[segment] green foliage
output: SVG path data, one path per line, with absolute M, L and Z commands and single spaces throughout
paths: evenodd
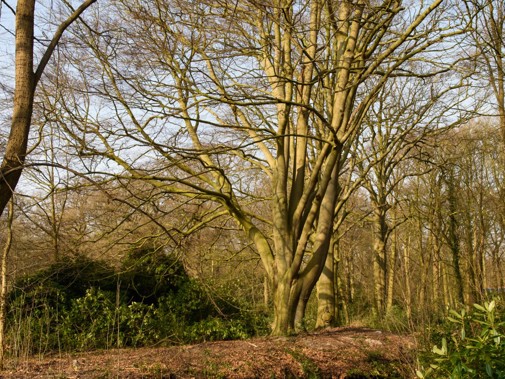
M 57 263 L 31 276 L 19 280 L 9 297 L 8 327 L 11 345 L 21 347 L 29 354 L 58 350 L 69 351 L 131 346 L 143 346 L 164 343 L 189 343 L 214 340 L 246 338 L 264 332 L 268 329 L 266 317 L 247 311 L 247 304 L 242 304 L 227 293 L 210 293 L 197 281 L 187 276 L 180 262 L 162 252 L 146 251 L 136 251 L 125 260 L 119 274 L 109 267 L 101 263 L 82 258 Z
M 116 275 L 112 267 L 103 262 L 95 261 L 85 257 L 79 256 L 60 260 L 56 262 L 47 268 L 39 271 L 32 275 L 22 278 L 15 283 L 13 289 L 10 293 L 10 298 L 13 299 L 23 297 L 25 303 L 32 307 L 38 307 L 42 305 L 48 305 L 53 307 L 59 304 L 63 304 L 68 305 L 71 299 L 83 296 L 89 288 L 98 287 L 107 291 L 115 291 L 116 287 Z
M 483 305 L 476 304 L 470 312 L 463 310 L 459 312 L 452 310 L 447 318 L 449 325 L 449 338 L 442 337 L 440 346 L 435 345 L 430 353 L 424 359 L 429 366 L 426 370 L 417 371 L 418 378 L 448 378 L 452 379 L 467 378 L 505 378 L 505 321 L 497 310 L 496 302 L 494 300 Z
M 158 299 L 176 291 L 189 279 L 182 265 L 179 260 L 158 250 L 148 249 L 135 249 L 130 253 L 122 264 L 120 280 L 123 287 L 126 287 L 127 301 L 132 301 L 141 302 L 145 304 L 152 304 Z
M 404 333 L 409 333 L 410 329 L 407 313 L 404 309 L 396 305 L 394 305 L 386 314 L 384 318 L 381 323 L 381 328 L 392 332 L 401 334 Z
M 102 347 L 108 347 L 112 345 L 112 339 L 114 335 L 115 317 L 115 305 L 108 293 L 95 288 L 91 288 L 86 291 L 85 296 L 72 299 L 71 304 L 67 311 L 62 313 L 60 324 L 55 327 L 55 331 L 60 334 L 61 345 L 66 349 L 71 350 L 79 350 L 94 349 Z

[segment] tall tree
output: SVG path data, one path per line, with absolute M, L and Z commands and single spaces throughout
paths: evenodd
M 9 209 L 6 222 L 6 236 L 4 244 L 0 258 L 0 369 L 3 369 L 4 365 L 5 349 L 5 333 L 7 301 L 8 285 L 8 260 L 12 245 L 13 237 L 14 202 L 13 198 L 9 204 Z
M 374 240 L 374 274 L 376 309 L 378 315 L 383 315 L 392 308 L 395 263 L 397 259 L 397 250 L 390 246 L 390 236 L 404 219 L 390 216 L 396 203 L 403 201 L 399 190 L 403 183 L 413 176 L 422 175 L 426 169 L 413 163 L 423 155 L 422 146 L 433 137 L 468 121 L 476 112 L 468 107 L 459 106 L 468 99 L 470 83 L 468 74 L 461 76 L 455 73 L 442 77 L 422 78 L 408 77 L 391 79 L 389 85 L 380 92 L 374 105 L 365 119 L 366 130 L 358 141 L 359 174 L 368 193 L 373 210 L 371 218 Z
M 505 144 L 505 39 L 505 3 L 500 0 L 465 0 L 467 15 L 470 19 L 472 23 L 472 49 L 469 51 L 475 51 L 476 71 L 483 80 L 487 82 L 494 96 L 495 104 L 499 120 L 503 143 Z
M 116 178 L 141 179 L 167 193 L 178 193 L 193 201 L 208 201 L 216 204 L 206 216 L 209 220 L 229 215 L 241 226 L 261 257 L 273 294 L 274 311 L 273 334 L 286 334 L 301 327 L 307 301 L 323 269 L 331 242 L 336 209 L 340 194 L 340 179 L 350 148 L 361 129 L 362 121 L 377 95 L 392 75 L 419 74 L 433 76 L 446 69 L 428 62 L 436 57 L 438 43 L 461 32 L 458 21 L 448 9 L 452 4 L 439 0 L 406 10 L 400 1 L 332 1 L 316 0 L 292 1 L 278 0 L 268 4 L 251 1 L 204 1 L 194 2 L 154 0 L 148 3 L 125 0 L 112 5 L 107 25 L 96 25 L 91 21 L 76 31 L 75 45 L 66 52 L 71 63 L 58 77 L 65 77 L 70 89 L 54 94 L 60 111 L 53 115 L 66 130 L 80 156 L 99 156 L 107 160 Z M 255 202 L 269 202 L 271 217 L 255 213 Z M 154 159 L 163 164 L 155 168 L 145 165 L 147 159 Z M 83 61 L 97 70 L 89 76 L 82 66 Z M 425 55 L 423 67 L 412 62 L 420 55 Z M 79 67 L 80 83 L 74 74 Z M 263 197 L 256 195 L 265 188 Z
M 15 84 L 11 126 L 0 169 L 0 215 L 2 214 L 9 201 L 20 178 L 26 158 L 30 128 L 32 120 L 35 92 L 38 83 L 54 51 L 67 27 L 80 17 L 83 12 L 97 0 L 86 0 L 75 10 L 70 7 L 71 15 L 59 25 L 34 70 L 34 40 L 35 18 L 35 0 L 18 0 L 15 13 Z

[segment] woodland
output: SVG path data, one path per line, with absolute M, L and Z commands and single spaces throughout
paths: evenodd
M 505 351 L 505 313 L 501 301 L 505 291 L 505 4 L 500 0 L 124 0 L 1 0 L 0 17 L 0 276 L 0 359 L 52 352 L 179 344 L 267 335 L 288 336 L 322 328 L 357 324 L 420 336 L 437 345 L 433 354 L 450 355 L 450 333 L 443 326 L 448 314 L 454 324 L 489 325 L 485 336 L 497 350 L 485 350 L 479 362 L 489 377 L 505 377 L 505 368 L 494 360 Z M 458 366 L 462 375 L 472 364 Z

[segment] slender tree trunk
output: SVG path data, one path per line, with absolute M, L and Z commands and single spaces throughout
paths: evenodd
M 451 250 L 454 275 L 456 283 L 456 289 L 457 301 L 461 304 L 463 304 L 465 300 L 464 295 L 464 284 L 461 271 L 460 254 L 460 245 L 458 233 L 458 229 L 457 212 L 458 214 L 456 195 L 454 184 L 454 176 L 451 171 L 446 179 L 448 190 L 449 216 L 448 239 L 450 250 Z
M 433 286 L 432 293 L 434 308 L 439 312 L 441 305 L 441 291 L 443 290 L 442 285 L 442 281 L 443 281 L 442 277 L 443 273 L 442 268 L 443 263 L 441 257 L 441 249 L 440 242 L 435 234 L 434 239 L 434 248 L 433 271 Z
M 480 186 L 479 190 L 478 213 L 478 221 L 479 227 L 474 229 L 475 234 L 474 238 L 476 246 L 476 257 L 477 279 L 477 290 L 479 298 L 479 303 L 484 298 L 486 285 L 486 275 L 485 242 L 487 232 L 484 211 L 484 199 L 483 186 Z M 484 179 L 482 169 L 481 171 L 481 183 Z
M 394 301 L 394 293 L 395 289 L 394 287 L 395 283 L 396 271 L 396 263 L 398 258 L 397 237 L 396 229 L 392 232 L 391 241 L 391 246 L 389 254 L 388 263 L 387 291 L 386 313 L 389 313 L 392 309 Z M 396 220 L 393 220 L 393 226 L 396 222 Z
M 419 294 L 418 303 L 419 309 L 424 311 L 424 315 L 427 315 L 430 307 L 428 306 L 430 303 L 428 299 L 429 292 L 429 274 L 433 264 L 434 256 L 433 252 L 434 250 L 434 236 L 430 233 L 429 240 L 425 246 L 421 245 L 420 250 L 422 256 L 421 261 L 421 265 L 420 269 L 421 273 L 420 279 Z M 423 226 L 420 219 L 419 222 L 419 231 L 422 232 Z M 420 243 L 422 243 L 422 233 L 420 236 Z
M 270 299 L 269 282 L 267 276 L 264 277 L 263 286 L 263 302 L 266 310 L 267 308 L 268 310 Z
M 465 283 L 466 285 L 466 289 L 465 293 L 467 297 L 466 303 L 471 304 L 478 302 L 477 283 L 477 276 L 476 253 L 477 255 L 475 236 L 475 226 L 472 222 L 472 218 L 470 213 L 470 209 L 466 209 L 462 211 L 463 217 L 463 238 L 466 249 L 465 249 L 467 257 L 464 261 L 465 272 L 468 274 L 468 279 Z M 472 205 L 468 204 L 469 208 Z
M 353 251 L 350 251 L 348 255 L 347 254 L 346 265 L 347 267 L 345 279 L 346 283 L 346 299 L 347 303 L 352 304 L 354 300 L 354 268 Z
M 445 267 L 445 264 L 442 264 L 441 271 L 442 278 L 443 296 L 444 301 L 445 311 L 453 306 L 453 303 L 450 290 L 449 288 L 447 275 L 447 271 Z
M 6 311 L 7 290 L 8 284 L 7 276 L 8 268 L 8 258 L 12 243 L 13 233 L 12 229 L 14 209 L 13 203 L 13 199 L 12 197 L 8 208 L 9 208 L 7 220 L 7 236 L 5 244 L 2 251 L 0 273 L 1 271 L 0 298 L 0 370 L 2 370 L 4 366 L 5 350 L 5 333 Z
M 386 239 L 388 227 L 387 225 L 385 213 L 378 209 L 374 217 L 374 260 L 373 264 L 374 282 L 374 290 L 375 306 L 377 313 L 381 318 L 384 315 L 386 307 L 387 295 L 386 285 L 387 281 L 387 268 L 388 264 L 387 259 L 387 244 Z
M 341 241 L 337 240 L 334 245 L 334 282 L 335 304 L 335 318 L 334 325 L 345 325 L 349 324 L 348 300 L 352 298 L 352 289 L 346 289 L 342 279 L 341 280 L 340 272 L 341 264 L 340 266 L 341 259 L 340 242 Z M 351 277 L 350 268 L 348 268 L 348 277 Z M 348 285 L 352 285 L 352 281 L 348 278 Z
M 344 293 L 344 287 L 341 279 L 338 273 L 339 262 L 337 260 L 335 263 L 336 267 L 335 272 L 335 280 L 336 290 L 335 290 L 337 302 L 337 308 L 335 317 L 336 317 L 335 325 L 348 325 L 350 321 L 348 306 L 348 300 Z
M 412 319 L 412 293 L 410 281 L 410 273 L 411 275 L 410 266 L 410 236 L 407 240 L 406 244 L 403 249 L 403 261 L 404 273 L 403 273 L 405 280 L 405 303 L 407 318 L 410 322 Z

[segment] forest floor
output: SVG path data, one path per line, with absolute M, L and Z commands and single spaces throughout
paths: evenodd
M 370 329 L 346 327 L 348 328 L 331 328 L 312 333 L 307 333 L 292 337 L 268 337 L 239 341 L 224 341 L 210 342 L 194 345 L 153 348 L 121 349 L 71 354 L 63 354 L 8 361 L 5 370 L 0 372 L 0 378 L 41 378 L 68 379 L 127 378 L 131 379 L 152 378 L 313 378 L 414 378 L 415 354 L 415 342 L 413 338 Z

